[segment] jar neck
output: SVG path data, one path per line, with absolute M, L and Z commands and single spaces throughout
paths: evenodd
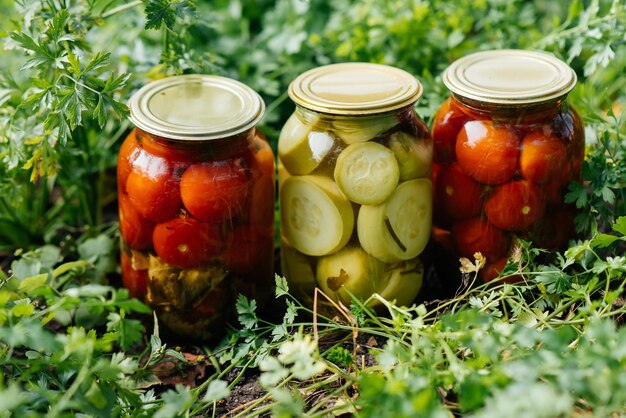
M 342 119 L 343 120 L 362 120 L 381 121 L 394 119 L 399 123 L 411 120 L 416 114 L 412 103 L 411 105 L 398 109 L 386 112 L 360 115 L 346 115 L 318 112 L 296 104 L 296 108 L 295 112 L 302 121 L 306 124 L 313 124 L 317 123 L 322 125 L 326 123 L 330 124 L 334 120 Z
M 498 104 L 490 103 L 474 100 L 452 93 L 451 96 L 453 101 L 464 111 L 473 116 L 481 116 L 493 119 L 497 119 L 517 121 L 539 120 L 553 117 L 558 114 L 568 110 L 566 95 L 552 100 L 532 103 L 514 104 Z

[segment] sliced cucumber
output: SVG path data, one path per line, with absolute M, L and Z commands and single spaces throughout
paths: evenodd
M 316 272 L 317 284 L 323 292 L 335 300 L 348 305 L 351 299 L 349 292 L 360 299 L 366 299 L 376 292 L 381 285 L 384 274 L 385 264 L 370 256 L 358 246 L 349 246 L 336 253 L 322 258 L 318 261 Z
M 399 122 L 395 114 L 387 114 L 383 115 L 354 117 L 337 117 L 332 122 L 332 127 L 333 131 L 344 143 L 349 144 L 360 143 L 368 141 L 389 130 L 398 124 Z
M 300 300 L 308 304 L 312 304 L 314 294 L 314 290 L 316 286 L 316 278 L 311 264 L 305 255 L 299 252 L 292 247 L 283 238 L 281 248 L 281 262 L 282 272 L 287 279 L 290 293 Z
M 423 178 L 402 182 L 383 204 L 375 206 L 363 205 L 359 211 L 357 223 L 358 238 L 364 250 L 380 260 L 389 263 L 415 258 L 422 252 L 428 241 L 431 229 L 432 209 L 432 184 L 430 180 Z
M 416 178 L 429 176 L 432 169 L 432 163 L 433 149 L 431 141 L 424 139 L 417 139 L 410 135 L 403 132 L 396 132 L 389 136 L 388 145 L 393 152 L 398 162 L 400 175 L 400 181 L 404 181 Z
M 288 120 L 281 131 L 278 144 L 278 155 L 280 160 L 289 173 L 295 175 L 305 175 L 310 173 L 318 166 L 333 147 L 335 139 L 326 132 L 317 132 L 313 130 L 317 122 L 317 118 L 303 122 L 295 112 Z
M 351 203 L 341 192 L 337 186 L 331 179 L 326 177 L 309 175 L 310 176 L 292 176 L 285 180 L 281 192 L 280 199 L 282 226 L 283 234 L 295 249 L 306 255 L 319 256 L 332 253 L 344 247 L 350 238 L 354 227 L 354 215 Z
M 335 180 L 342 191 L 351 201 L 361 204 L 372 205 L 378 205 L 387 199 L 397 186 L 399 179 L 399 167 L 393 152 L 388 148 L 375 142 L 367 142 L 349 145 L 337 158 L 334 174 Z
M 284 166 L 280 160 L 279 160 L 277 164 L 277 168 L 278 180 L 279 192 L 282 187 L 282 186 L 286 179 L 290 177 L 291 175 Z
M 378 292 L 382 297 L 389 301 L 395 301 L 396 306 L 409 306 L 418 295 L 423 283 L 424 272 L 424 268 L 419 258 L 405 262 L 392 270 L 387 274 L 384 287 Z

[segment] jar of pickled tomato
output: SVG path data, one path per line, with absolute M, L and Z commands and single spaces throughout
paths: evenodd
M 416 115 L 413 106 L 423 92 L 420 83 L 407 72 L 389 66 L 363 63 L 346 63 L 319 67 L 302 74 L 291 83 L 288 93 L 297 107 L 282 129 L 278 143 L 282 255 L 282 268 L 293 293 L 306 304 L 311 305 L 316 287 L 333 300 L 349 306 L 353 296 L 363 300 L 376 293 L 401 305 L 408 305 L 415 299 L 422 285 L 424 267 L 420 257 L 430 237 L 432 210 L 432 143 L 426 124 Z
M 458 60 L 446 69 L 442 78 L 452 96 L 443 103 L 434 118 L 432 129 L 435 165 L 435 202 L 434 237 L 448 265 L 456 264 L 459 257 L 471 258 L 478 251 L 486 258 L 486 264 L 479 274 L 484 282 L 495 279 L 504 267 L 518 239 L 532 241 L 536 246 L 551 250 L 562 249 L 574 233 L 575 208 L 564 203 L 563 197 L 569 183 L 580 178 L 584 149 L 584 135 L 582 123 L 577 113 L 566 101 L 566 95 L 576 84 L 576 74 L 567 64 L 546 53 L 517 50 L 498 50 L 475 53 Z
M 156 311 L 161 327 L 176 336 L 205 341 L 220 334 L 234 309 L 237 296 L 241 293 L 262 303 L 271 296 L 273 277 L 273 256 L 275 181 L 275 167 L 272 149 L 255 126 L 264 114 L 264 104 L 259 95 L 242 83 L 224 77 L 200 75 L 188 75 L 162 79 L 146 85 L 132 96 L 129 104 L 131 120 L 135 126 L 122 145 L 118 160 L 118 190 L 122 276 L 123 282 L 133 296 L 141 298 Z

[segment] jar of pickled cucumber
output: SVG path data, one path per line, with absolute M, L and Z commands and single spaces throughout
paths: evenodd
M 291 83 L 288 93 L 297 107 L 282 129 L 278 143 L 282 254 L 282 267 L 291 289 L 305 304 L 311 305 L 316 287 L 336 301 L 349 305 L 353 297 L 365 300 L 375 292 L 402 305 L 411 304 L 421 288 L 424 270 L 420 257 L 429 239 L 432 213 L 432 144 L 427 127 L 412 108 L 422 93 L 421 84 L 407 72 L 389 66 L 363 63 L 346 63 L 320 67 L 302 74 Z
M 442 104 L 434 119 L 432 128 L 435 164 L 435 226 L 433 235 L 444 255 L 444 263 L 457 266 L 459 256 L 472 258 L 479 251 L 487 260 L 479 275 L 483 281 L 493 280 L 504 267 L 519 239 L 531 241 L 537 246 L 551 250 L 562 249 L 574 233 L 575 208 L 564 203 L 563 197 L 569 183 L 580 178 L 584 149 L 584 135 L 582 123 L 575 110 L 566 102 L 566 95 L 576 84 L 576 74 L 567 64 L 546 53 L 517 50 L 500 50 L 474 53 L 455 62 L 444 72 L 443 79 L 452 96 Z
M 118 160 L 118 193 L 121 242 L 122 281 L 133 296 L 144 299 L 156 312 L 162 328 L 179 337 L 205 340 L 220 334 L 234 309 L 237 295 L 241 293 L 262 303 L 271 296 L 273 277 L 273 260 L 275 172 L 273 151 L 255 126 L 264 114 L 264 103 L 257 93 L 237 81 L 217 76 L 189 75 L 163 79 L 146 85 L 133 95 L 129 103 L 131 120 L 136 127 L 127 137 L 121 148 Z

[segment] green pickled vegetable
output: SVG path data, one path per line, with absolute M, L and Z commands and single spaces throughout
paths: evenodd
M 316 275 L 318 287 L 331 298 L 348 306 L 351 299 L 350 293 L 360 299 L 366 299 L 377 291 L 383 281 L 384 276 L 385 264 L 370 256 L 358 246 L 349 246 L 338 252 L 322 258 L 317 263 Z
M 387 199 L 397 186 L 399 179 L 399 170 L 397 161 L 392 151 L 384 146 L 374 142 L 366 142 L 350 145 L 339 155 L 334 172 L 335 181 L 344 194 L 352 201 L 356 203 L 370 205 L 378 205 Z
M 364 250 L 371 255 L 386 263 L 392 263 L 415 258 L 422 252 L 426 245 L 430 236 L 432 213 L 432 184 L 430 180 L 422 178 L 407 181 L 400 184 L 389 198 L 383 204 L 375 206 L 363 205 L 358 212 L 357 226 L 358 238 Z
M 421 139 L 417 139 L 410 135 L 403 132 L 396 132 L 389 136 L 387 143 L 394 154 L 399 166 L 399 173 L 400 181 L 404 181 L 416 178 L 429 176 L 432 169 L 433 148 L 431 142 Z
M 422 287 L 424 275 L 424 267 L 418 257 L 414 259 L 403 263 L 389 271 L 385 279 L 385 283 L 378 293 L 386 300 L 395 302 L 398 306 L 409 306 L 417 296 Z
M 310 176 L 292 176 L 285 180 L 280 194 L 281 214 L 283 234 L 295 249 L 306 255 L 319 256 L 329 254 L 339 250 L 346 245 L 352 233 L 354 226 L 354 214 L 352 206 L 333 181 L 328 177 L 308 175 Z

